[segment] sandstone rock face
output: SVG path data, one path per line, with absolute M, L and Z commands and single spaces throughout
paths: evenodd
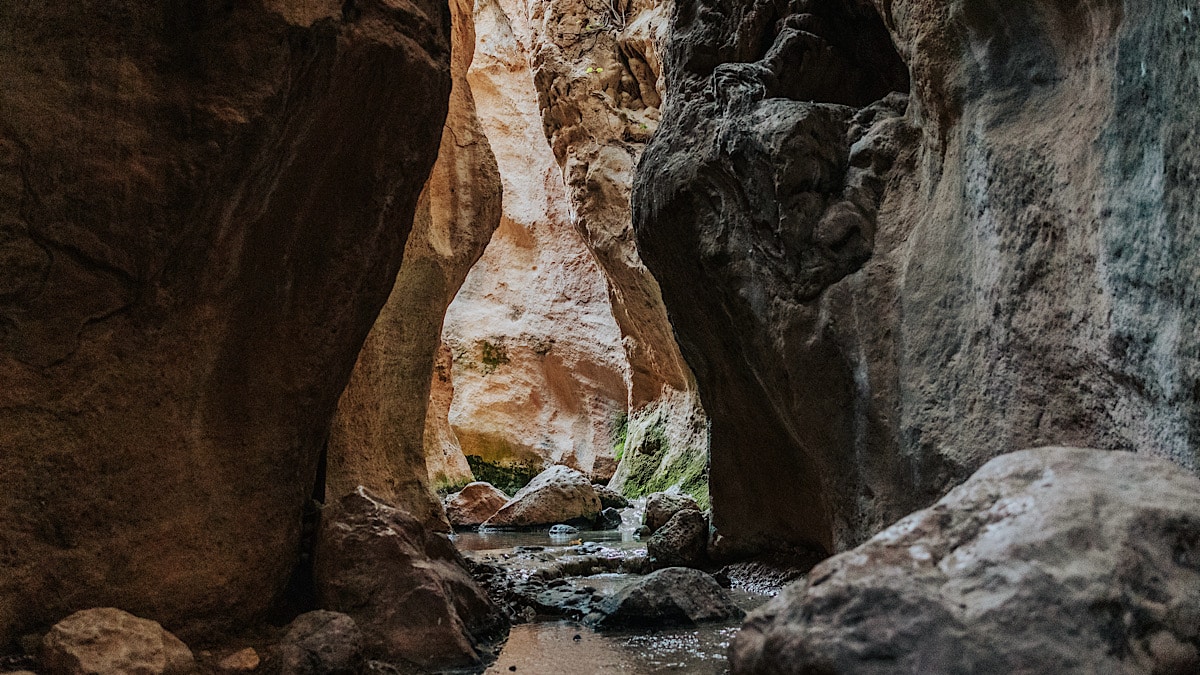
M 354 620 L 346 614 L 324 610 L 317 610 L 300 615 L 292 622 L 279 648 L 282 675 L 357 675 L 363 662 L 363 641 L 362 634 Z
M 451 437 L 447 438 L 440 422 L 444 418 L 449 373 L 438 368 L 442 321 L 446 310 L 472 266 L 483 253 L 501 216 L 501 185 L 495 159 L 478 117 L 467 76 L 476 39 L 471 2 L 456 0 L 450 3 L 453 30 L 451 72 L 453 80 L 448 112 L 436 160 L 421 197 L 396 282 L 361 351 L 351 379 L 341 397 L 329 440 L 328 498 L 335 499 L 363 485 L 393 504 L 398 504 L 431 527 L 447 527 L 440 503 L 431 492 L 428 476 L 469 478 L 470 471 Z M 426 441 L 425 434 L 431 425 L 438 435 Z M 426 454 L 432 455 L 433 467 L 426 466 Z M 443 387 L 431 394 L 433 384 Z
M 474 481 L 474 476 L 456 435 L 449 423 L 449 413 L 453 402 L 454 390 L 452 377 L 453 369 L 453 356 L 449 347 L 441 342 L 436 356 L 430 387 L 430 397 L 425 419 L 424 443 L 426 465 L 431 485 L 439 489 L 469 484 Z
M 643 523 L 652 534 L 664 525 L 677 513 L 686 509 L 699 511 L 699 507 L 695 500 L 688 495 L 677 493 L 654 493 L 647 498 L 643 519 Z
M 302 508 L 312 492 L 320 453 L 333 412 L 363 340 L 395 280 L 418 196 L 435 158 L 450 86 L 447 8 L 434 2 L 154 3 L 116 0 L 99 4 L 4 4 L 0 34 L 0 248 L 0 476 L 0 644 L 86 607 L 115 606 L 161 621 L 186 638 L 260 617 L 283 587 L 296 558 Z
M 505 469 L 521 467 L 530 477 L 551 464 L 566 464 L 605 482 L 616 469 L 613 446 L 617 423 L 627 406 L 626 359 L 609 303 L 604 277 L 572 224 L 566 189 L 540 123 L 538 97 L 526 58 L 527 46 L 520 41 L 507 14 L 495 2 L 479 4 L 475 16 L 480 35 L 469 79 L 480 108 L 483 124 L 498 161 L 505 194 L 503 219 L 481 261 L 474 267 L 446 316 L 444 338 L 454 353 L 454 399 L 449 418 L 465 454 Z M 496 483 L 494 477 L 477 473 L 476 478 Z
M 599 616 L 593 618 L 594 626 L 603 629 L 687 625 L 740 618 L 744 614 L 710 575 L 696 569 L 673 567 L 656 571 L 635 582 L 598 604 L 596 610 Z
M 116 608 L 97 608 L 74 613 L 56 624 L 44 638 L 41 657 L 42 668 L 47 675 L 187 675 L 196 671 L 192 653 L 181 641 L 155 621 L 139 618 Z
M 509 497 L 489 483 L 483 482 L 474 482 L 467 485 L 460 491 L 449 495 L 444 502 L 447 516 L 451 524 L 456 527 L 472 527 L 479 526 L 498 512 L 509 501 Z
M 315 553 L 314 572 L 319 606 L 352 616 L 362 633 L 366 655 L 390 661 L 402 661 L 423 668 L 470 666 L 480 662 L 479 646 L 483 640 L 495 638 L 507 625 L 484 592 L 467 573 L 464 561 L 446 535 L 430 531 L 406 512 L 389 506 L 361 487 L 323 509 Z
M 1057 448 L 1021 451 L 994 459 L 934 506 L 906 517 L 860 547 L 819 564 L 802 583 L 794 584 L 749 617 L 731 649 L 734 673 L 802 672 L 849 673 L 935 672 L 1184 673 L 1200 668 L 1200 480 L 1167 461 L 1129 453 Z
M 1198 37 L 1177 10 L 1086 2 L 1087 11 L 1047 1 L 1000 6 L 915 0 L 874 4 L 851 2 L 802 3 L 794 15 L 772 4 L 727 0 L 685 0 L 679 4 L 665 56 L 667 87 L 662 123 L 640 163 L 633 201 L 639 252 L 656 277 L 711 420 L 713 522 L 729 551 L 785 541 L 830 551 L 855 545 L 902 515 L 930 503 L 995 455 L 1023 447 L 1055 443 L 1150 452 L 1197 469 L 1200 332 L 1195 329 L 1200 252 L 1192 107 L 1200 64 L 1168 65 L 1168 55 L 1196 49 Z
M 554 466 L 538 475 L 516 494 L 493 516 L 485 522 L 485 526 L 507 528 L 532 527 L 583 521 L 589 523 L 595 520 L 601 509 L 600 501 L 587 478 L 577 471 L 565 466 Z

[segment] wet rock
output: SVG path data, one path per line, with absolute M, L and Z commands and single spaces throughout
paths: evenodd
M 76 612 L 56 624 L 43 639 L 40 668 L 48 675 L 122 675 L 183 675 L 195 672 L 196 665 L 192 654 L 186 645 L 156 622 L 138 617 L 115 608 L 98 608 Z
M 614 507 L 609 507 L 602 510 L 597 519 L 595 525 L 595 529 L 600 530 L 614 530 L 619 528 L 623 521 L 621 512 Z
M 695 569 L 675 567 L 656 571 L 637 581 L 596 605 L 594 614 L 589 617 L 589 623 L 601 629 L 649 626 L 684 625 L 741 618 L 744 612 L 734 604 L 728 595 L 710 575 Z
M 235 673 L 250 672 L 256 670 L 260 664 L 260 658 L 254 649 L 249 647 L 233 653 L 220 660 L 218 664 L 218 668 L 221 672 L 228 673 Z
M 702 567 L 707 561 L 706 553 L 709 534 L 708 518 L 698 510 L 686 508 L 677 512 L 660 528 L 652 535 L 647 543 L 647 551 L 654 567 Z
M 447 518 L 454 527 L 477 527 L 494 515 L 508 502 L 509 497 L 489 483 L 479 481 L 468 484 L 461 491 L 448 495 L 444 501 Z
M 355 675 L 363 660 L 363 640 L 361 631 L 354 620 L 348 615 L 333 611 L 317 610 L 300 615 L 291 624 L 279 648 L 282 675 Z
M 630 503 L 628 499 L 618 492 L 606 486 L 598 484 L 593 484 L 592 486 L 599 499 L 603 508 L 610 508 L 621 509 L 629 507 Z
M 650 495 L 647 499 L 643 523 L 648 529 L 648 533 L 652 534 L 664 525 L 679 511 L 686 509 L 700 510 L 696 501 L 690 495 L 679 493 L 658 492 Z
M 552 536 L 563 537 L 580 533 L 579 532 L 579 528 L 573 526 L 564 524 L 556 524 L 550 528 L 549 533 Z
M 481 642 L 496 637 L 505 625 L 498 611 L 465 569 L 465 563 L 446 535 L 429 531 L 405 512 L 385 504 L 362 487 L 324 508 L 313 565 L 319 605 L 351 615 L 361 630 L 366 655 L 390 661 L 405 661 L 421 668 L 472 666 L 479 662 Z
M 851 673 L 939 672 L 1176 673 L 1200 671 L 1200 480 L 1166 461 L 1130 453 L 1044 447 L 998 457 L 933 506 L 906 517 L 861 546 L 815 566 L 805 583 L 794 584 L 750 617 L 732 645 L 734 673 L 800 672 Z
M 488 527 L 511 528 L 531 527 L 561 523 L 576 523 L 590 525 L 601 510 L 600 501 L 586 477 L 576 470 L 560 465 L 545 470 L 519 491 L 493 516 L 483 524 Z

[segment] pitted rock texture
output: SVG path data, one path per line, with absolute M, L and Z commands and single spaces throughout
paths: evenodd
M 362 634 L 353 618 L 345 614 L 326 610 L 317 610 L 302 614 L 292 621 L 278 649 L 281 675 L 356 675 L 364 662 Z
M 1200 670 L 1200 480 L 1165 460 L 1121 452 L 1056 448 L 1016 452 L 993 460 L 932 507 L 908 516 L 858 548 L 825 561 L 749 617 L 733 643 L 731 655 L 734 673 L 822 672 L 859 674 L 909 672 L 1185 673 Z
M 1003 5 L 928 1 L 866 2 L 784 3 L 688 0 L 678 5 L 665 55 L 667 86 L 662 124 L 641 161 L 634 194 L 634 219 L 640 254 L 656 277 L 711 420 L 713 517 L 720 549 L 738 552 L 784 542 L 832 551 L 853 546 L 902 515 L 932 502 L 998 453 L 1055 443 L 1150 452 L 1198 469 L 1200 331 L 1194 330 L 1200 280 L 1195 136 L 1191 105 L 1200 63 L 1169 64 L 1167 54 L 1188 53 L 1200 39 L 1177 8 L 1038 2 Z
M 567 524 L 589 524 L 595 521 L 601 510 L 601 503 L 587 478 L 577 471 L 565 466 L 554 466 L 541 473 L 520 490 L 494 515 L 483 524 L 488 527 L 521 528 Z
M 362 485 L 434 528 L 448 528 L 439 500 L 432 493 L 429 475 L 449 483 L 453 478 L 470 480 L 470 470 L 446 424 L 445 391 L 433 387 L 452 387 L 442 358 L 441 327 L 445 312 L 469 272 L 484 251 L 500 221 L 502 194 L 497 164 L 478 117 L 467 74 L 472 61 L 475 39 L 472 5 L 468 0 L 451 1 L 452 83 L 449 106 L 436 161 L 418 203 L 413 228 L 405 247 L 404 259 L 389 296 L 361 350 L 351 379 L 340 399 L 329 440 L 327 498 L 336 499 Z M 426 465 L 426 456 L 431 456 L 432 468 Z M 433 426 L 434 437 L 425 438 Z
M 450 89 L 449 19 L 445 4 L 384 0 L 236 3 L 157 3 L 115 0 L 103 3 L 5 3 L 0 13 L 0 293 L 0 476 L 0 645 L 86 607 L 114 605 L 161 622 L 185 638 L 241 625 L 262 616 L 282 590 L 297 559 L 302 507 L 310 497 L 330 419 L 361 345 L 396 277 L 418 197 L 435 158 Z
M 41 670 L 48 675 L 189 675 L 197 670 L 192 653 L 185 644 L 155 621 L 139 618 L 116 608 L 95 608 L 74 613 L 56 624 L 44 638 L 41 653 Z
M 709 536 L 709 526 L 707 517 L 697 509 L 686 508 L 677 512 L 647 540 L 647 552 L 654 568 L 676 567 L 702 567 L 707 561 L 707 548 Z
M 314 558 L 314 574 L 318 605 L 351 616 L 362 633 L 365 655 L 387 661 L 398 661 L 424 669 L 474 666 L 480 662 L 483 643 L 503 636 L 508 624 L 466 569 L 465 563 L 447 535 L 430 530 L 406 512 L 388 505 L 361 487 L 323 509 Z
M 545 137 L 538 112 L 538 97 L 523 45 L 507 14 L 491 0 L 476 7 L 477 49 L 469 77 L 484 127 L 497 158 L 504 190 L 502 223 L 446 315 L 444 339 L 454 353 L 454 398 L 448 418 L 465 454 L 503 469 L 521 468 L 533 474 L 552 464 L 569 465 L 597 480 L 607 481 L 616 469 L 613 440 L 628 399 L 627 365 L 620 332 L 613 318 L 604 277 L 571 221 L 571 208 L 561 174 Z

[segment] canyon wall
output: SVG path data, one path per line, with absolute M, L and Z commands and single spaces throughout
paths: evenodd
M 0 478 L 0 645 L 80 608 L 114 605 L 162 622 L 188 640 L 260 617 L 282 590 L 298 554 L 302 507 L 310 497 L 332 414 L 361 346 L 396 278 L 419 193 L 435 159 L 450 88 L 449 12 L 437 2 L 396 3 L 389 0 L 229 3 L 112 1 L 100 4 L 3 3 L 0 14 L 0 232 Z
M 447 117 L 434 167 L 420 199 L 400 270 L 388 299 L 365 342 L 348 385 L 341 398 L 329 438 L 327 497 L 335 500 L 362 485 L 391 504 L 402 506 L 421 522 L 438 529 L 450 528 L 431 488 L 440 482 L 470 482 L 470 471 L 445 420 L 452 388 L 442 351 L 441 332 L 446 310 L 475 262 L 480 258 L 500 221 L 502 196 L 496 160 L 478 117 L 467 74 L 473 59 L 475 36 L 472 4 L 467 0 L 454 0 L 450 5 L 452 20 L 452 86 Z
M 831 551 L 851 546 L 913 509 L 929 504 L 992 457 L 1018 448 L 1057 444 L 1151 453 L 1200 469 L 1200 336 L 1195 320 L 1200 291 L 1195 114 L 1197 33 L 1185 3 L 1058 2 L 1000 3 L 917 0 L 782 3 L 759 0 L 681 0 L 676 8 L 664 57 L 667 82 L 662 122 L 639 166 L 634 193 L 634 222 L 640 254 L 657 279 L 711 421 L 714 524 L 729 552 L 791 542 Z

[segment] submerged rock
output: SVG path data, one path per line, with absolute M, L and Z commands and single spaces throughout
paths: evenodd
M 184 675 L 195 671 L 195 662 L 192 653 L 185 644 L 155 621 L 140 618 L 116 608 L 97 608 L 76 612 L 56 624 L 44 638 L 41 657 L 42 671 L 48 675 L 123 675 Z
M 690 495 L 680 493 L 658 492 L 650 495 L 647 499 L 643 523 L 648 528 L 648 532 L 652 534 L 668 522 L 675 513 L 685 509 L 700 510 L 699 505 Z
M 477 527 L 494 515 L 506 504 L 509 498 L 505 493 L 486 482 L 478 481 L 466 485 L 461 491 L 448 495 L 444 502 L 447 517 L 453 527 Z
M 579 532 L 579 528 L 573 526 L 564 524 L 556 524 L 550 528 L 549 533 L 552 536 L 566 536 L 580 533 Z
M 647 549 L 654 567 L 701 567 L 707 560 L 706 552 L 709 532 L 708 519 L 699 510 L 688 508 L 677 512 L 660 528 L 652 535 L 647 543 Z
M 488 527 L 511 528 L 534 527 L 562 523 L 591 525 L 601 510 L 601 504 L 589 480 L 582 473 L 562 465 L 552 467 L 542 472 L 516 494 L 493 516 L 483 524 Z
M 599 499 L 603 508 L 613 508 L 620 509 L 630 507 L 630 501 L 617 491 L 606 486 L 598 484 L 593 484 L 592 487 Z
M 314 573 L 319 604 L 351 615 L 362 631 L 367 655 L 388 660 L 402 660 L 423 668 L 474 666 L 480 661 L 479 644 L 495 636 L 505 625 L 497 609 L 467 572 L 464 561 L 446 535 L 426 530 L 415 518 L 377 499 L 361 487 L 324 510 L 315 554 Z
M 300 615 L 291 624 L 279 648 L 282 675 L 355 675 L 363 660 L 363 641 L 361 632 L 355 621 L 348 615 L 333 611 L 317 610 Z
M 1200 480 L 1166 461 L 1131 453 L 1043 447 L 996 458 L 933 506 L 906 517 L 861 546 L 821 563 L 810 572 L 807 583 L 792 585 L 749 618 L 732 647 L 734 673 L 820 672 L 825 673 L 883 673 L 912 672 L 1195 673 L 1200 665 Z
M 589 617 L 589 623 L 600 629 L 646 626 L 656 627 L 681 624 L 685 625 L 714 621 L 724 621 L 742 617 L 744 612 L 734 604 L 727 593 L 710 575 L 695 569 L 672 567 L 653 572 L 596 605 L 594 614 Z

